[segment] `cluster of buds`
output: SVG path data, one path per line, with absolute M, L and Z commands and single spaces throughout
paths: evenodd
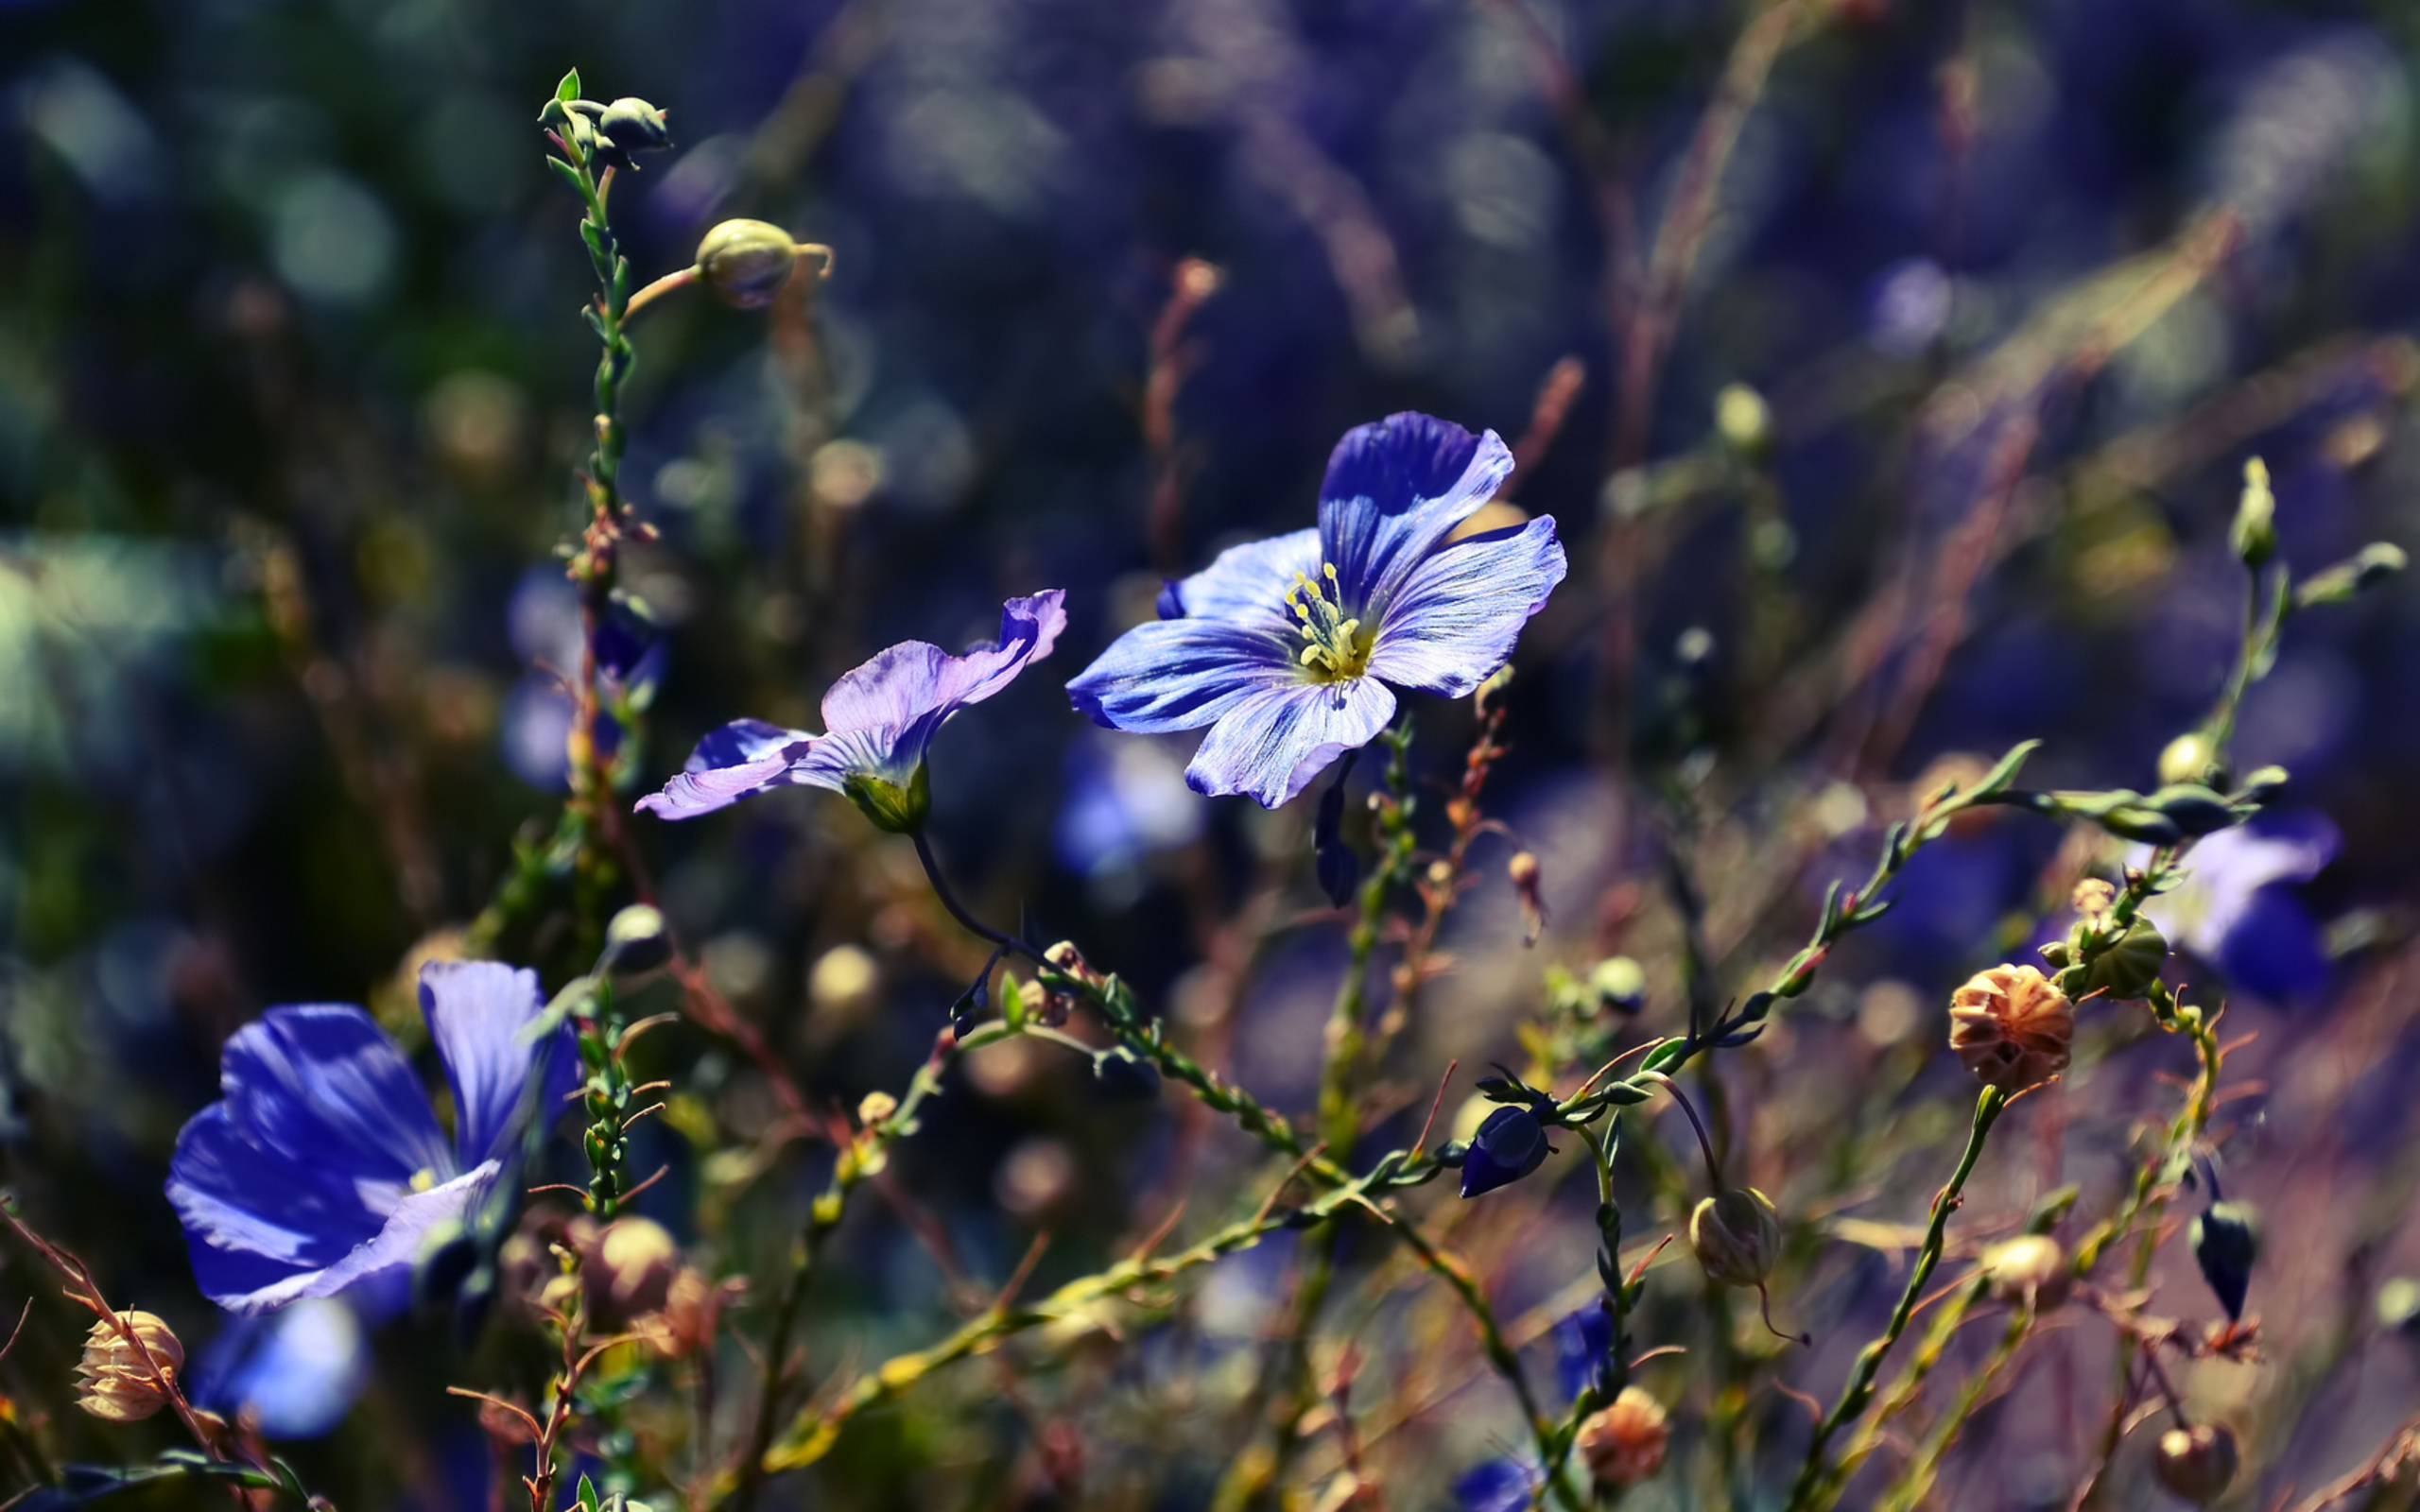
M 109 1317 L 96 1321 L 89 1332 L 78 1371 L 78 1407 L 93 1416 L 112 1422 L 131 1422 L 150 1418 L 169 1403 L 185 1357 L 180 1341 L 162 1319 L 148 1312 L 128 1311 L 117 1316 L 140 1343 L 140 1350 Z
M 1670 1438 L 1667 1414 L 1653 1397 L 1635 1385 L 1624 1387 L 1614 1402 L 1584 1418 L 1578 1429 L 1574 1444 L 1596 1482 L 1614 1490 L 1634 1486 L 1655 1473 L 1665 1459 Z
M 2065 993 L 2031 965 L 2001 965 L 1977 974 L 1952 995 L 1950 1044 L 1964 1064 L 1984 1084 L 2013 1096 L 2046 1083 L 2063 1073 L 2069 1063 L 2074 1024 L 2073 1007 Z

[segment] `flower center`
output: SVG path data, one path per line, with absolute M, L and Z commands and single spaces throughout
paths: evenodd
M 1367 667 L 1374 636 L 1363 632 L 1360 619 L 1345 615 L 1336 566 L 1323 562 L 1319 581 L 1297 572 L 1295 585 L 1286 594 L 1286 604 L 1299 621 L 1298 630 L 1308 644 L 1300 652 L 1299 662 L 1316 681 L 1339 681 L 1361 676 Z

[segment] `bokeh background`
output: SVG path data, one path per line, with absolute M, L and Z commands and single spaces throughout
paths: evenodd
M 946 731 L 933 756 L 939 848 L 983 909 L 1078 939 L 1273 1103 L 1304 1108 L 1341 945 L 1308 880 L 1307 817 L 1187 793 L 1184 743 L 1103 736 L 1070 713 L 1057 684 L 1219 545 L 1308 523 L 1326 450 L 1348 425 L 1416 407 L 1522 441 L 1512 503 L 1559 519 L 1573 575 L 1524 640 L 1491 810 L 1542 858 L 1552 927 L 1529 952 L 1494 849 L 1397 1064 L 1411 1130 L 1446 1059 L 1512 1058 L 1546 968 L 1628 951 L 1649 966 L 1651 1028 L 1679 1013 L 1659 857 L 1685 833 L 1733 988 L 1779 956 L 1935 763 L 2040 736 L 2043 783 L 2152 786 L 2156 753 L 2215 696 L 2240 632 L 2244 583 L 2224 541 L 2245 456 L 2269 459 L 2285 559 L 2303 573 L 2414 529 L 2420 15 L 2389 0 L 1842 0 L 1777 8 L 1675 0 L 5 0 L 0 26 L 0 1130 L 9 1181 L 117 1294 L 210 1336 L 160 1184 L 177 1126 L 213 1095 L 218 1041 L 269 1003 L 366 1000 L 408 1035 L 407 963 L 474 919 L 560 804 L 573 611 L 551 551 L 575 522 L 587 428 L 586 262 L 533 120 L 562 69 L 665 107 L 679 146 L 616 187 L 614 219 L 643 277 L 683 266 L 709 224 L 752 215 L 835 249 L 829 281 L 763 315 L 677 298 L 641 320 L 627 485 L 663 538 L 624 563 L 662 638 L 641 765 L 651 787 L 712 725 L 743 713 L 805 726 L 829 678 L 895 639 L 983 636 L 1008 593 L 1066 586 L 1073 624 L 1054 662 Z M 2420 1257 L 2411 1224 L 2414 837 L 2420 825 L 2420 595 L 2403 585 L 2303 618 L 2244 712 L 2238 767 L 2282 763 L 2300 859 L 2238 878 L 2238 928 L 2204 931 L 2184 975 L 2249 1027 L 2227 1167 L 2287 1233 L 2255 1291 L 2273 1358 L 2194 1381 L 2258 1443 L 2247 1507 L 2366 1458 L 2420 1385 L 2374 1294 Z M 1788 1212 L 1918 1218 L 1964 1088 L 1935 1019 L 1950 985 L 2063 921 L 2058 879 L 2092 858 L 2028 817 L 1946 840 L 1789 1022 L 1730 1070 L 1732 1139 Z M 901 1085 L 973 968 L 900 855 L 837 801 L 801 793 L 682 828 L 637 822 L 654 888 L 710 978 L 820 1097 Z M 1161 1216 L 1171 1181 L 1242 1193 L 1250 1152 L 1171 1106 L 1107 1106 L 1077 1073 L 1004 1054 L 946 1098 L 897 1168 L 916 1205 L 856 1214 L 809 1350 L 819 1366 L 929 1338 L 953 1303 L 925 1217 L 994 1285 L 1047 1227 L 1044 1280 L 1079 1273 Z M 979 1504 L 1202 1505 L 1225 1430 L 1144 1435 L 1136 1420 L 1193 1422 L 1286 1280 L 1275 1248 L 1223 1268 L 1161 1353 L 1066 1365 L 1024 1403 L 894 1421 L 799 1504 L 920 1504 L 938 1476 Z M 744 1057 L 685 1027 L 666 1040 L 684 1092 L 656 1211 L 737 1274 L 768 1275 L 828 1148 L 744 1155 L 774 1102 Z M 485 1506 L 476 1426 L 435 1393 L 469 1372 L 438 1340 L 397 1330 L 351 1419 L 297 1452 L 343 1505 Z M 1978 1210 L 2007 1214 L 2063 1179 L 2105 1194 L 2183 1060 L 2114 1022 Z M 1961 1505 L 2062 1505 L 2105 1383 L 2106 1340 L 2079 1323 L 1962 1446 Z M 1820 1338 L 1789 1370 L 1828 1399 L 1895 1260 L 1849 1237 L 1814 1244 L 1779 1306 Z M 1472 1238 L 1515 1314 L 1590 1283 L 1580 1179 Z M 1482 1378 L 1401 1435 L 1398 1505 L 1421 1506 L 1511 1439 L 1511 1415 Z M 43 1300 L 0 1385 L 57 1404 L 75 1322 Z M 1792 1461 L 1805 1419 L 1765 1390 L 1739 1485 Z M 1421 708 L 1423 769 L 1456 771 L 1469 711 Z M 499 948 L 560 977 L 564 932 L 542 913 Z M 1373 1354 L 1443 1348 L 1374 1302 Z M 2161 1263 L 2161 1310 L 2211 1313 L 2187 1263 Z M 1072 1495 L 1044 1423 L 1064 1420 L 1092 1457 Z M 1722 1505 L 1721 1477 L 1691 1473 L 1654 1495 Z M 80 1453 L 112 1458 L 126 1442 L 60 1419 Z M 1803 1155 L 1857 1129 L 1856 1161 Z M 8 1290 L 48 1296 L 18 1257 Z

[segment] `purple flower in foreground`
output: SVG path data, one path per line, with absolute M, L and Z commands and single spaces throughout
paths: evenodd
M 1065 623 L 1062 590 L 1048 590 L 1004 605 L 999 640 L 955 657 L 927 643 L 911 641 L 891 646 L 837 680 L 821 701 L 826 732 L 821 736 L 752 719 L 734 721 L 702 739 L 678 777 L 636 806 L 673 820 L 697 816 L 778 786 L 808 785 L 844 793 L 879 827 L 900 833 L 919 827 L 927 806 L 925 757 L 932 737 L 952 713 L 1004 690 L 1028 662 L 1047 656 Z
M 1338 756 L 1371 740 L 1392 718 L 1397 699 L 1387 684 L 1454 698 L 1468 695 L 1508 661 L 1518 632 L 1564 576 L 1567 564 L 1551 518 L 1447 544 L 1450 533 L 1493 496 L 1512 467 L 1510 452 L 1493 432 L 1478 437 L 1447 421 L 1409 412 L 1348 432 L 1330 457 L 1316 526 L 1232 549 L 1162 595 L 1162 620 L 1129 630 L 1067 687 L 1077 708 L 1103 726 L 1139 733 L 1210 728 L 1185 775 L 1204 794 L 1246 793 L 1270 808 L 1296 797 Z
M 229 1039 L 222 1054 L 222 1099 L 190 1120 L 179 1136 L 165 1192 L 187 1233 L 196 1279 L 204 1295 L 233 1312 L 256 1314 L 302 1297 L 346 1296 L 372 1316 L 392 1312 L 407 1297 L 412 1266 L 430 1229 L 474 1214 L 525 1131 L 524 1087 L 540 1055 L 550 1057 L 543 1108 L 556 1108 L 577 1071 L 567 1025 L 541 1038 L 523 1032 L 544 1008 L 535 973 L 483 962 L 440 962 L 423 969 L 421 1005 L 453 1096 L 456 1138 L 448 1144 L 423 1087 L 400 1051 L 363 1009 L 346 1004 L 276 1006 Z

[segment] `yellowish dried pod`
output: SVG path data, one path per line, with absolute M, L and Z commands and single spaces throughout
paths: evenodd
M 182 1344 L 162 1319 L 148 1312 L 131 1311 L 118 1314 L 142 1342 L 142 1353 L 107 1319 L 96 1321 L 88 1334 L 78 1369 L 78 1406 L 91 1415 L 115 1423 L 147 1419 L 167 1405 L 171 1397 L 163 1384 L 173 1385 L 185 1362 Z
M 1630 1488 L 1654 1474 L 1664 1462 L 1670 1432 L 1664 1408 L 1641 1387 L 1626 1386 L 1614 1402 L 1584 1419 L 1577 1431 L 1576 1447 L 1595 1480 L 1613 1488 Z

